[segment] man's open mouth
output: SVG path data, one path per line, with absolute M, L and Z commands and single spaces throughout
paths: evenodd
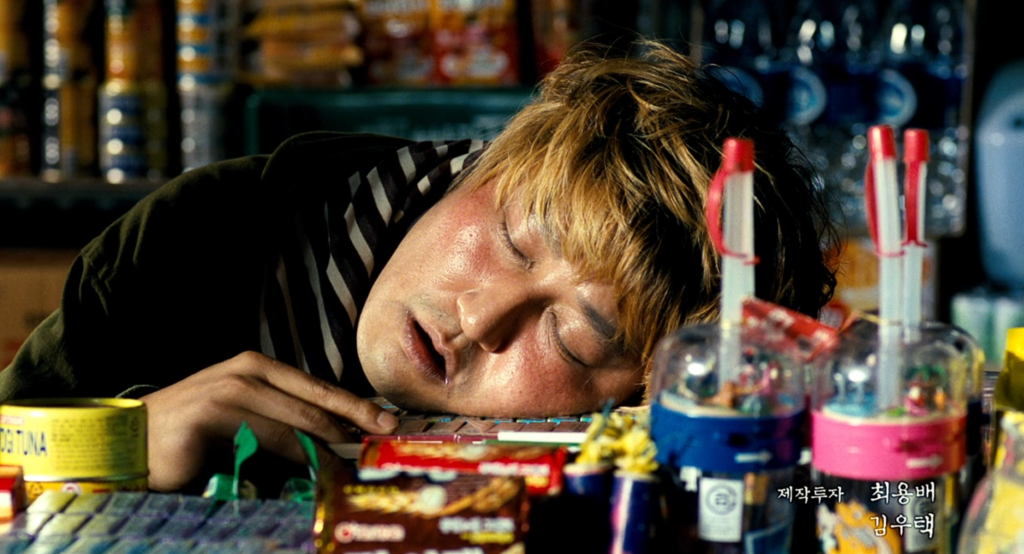
M 414 319 L 413 324 L 414 331 L 417 335 L 419 342 L 423 345 L 427 359 L 433 367 L 431 368 L 436 377 L 441 380 L 447 381 L 446 366 L 446 361 L 443 355 L 437 351 L 429 334 Z

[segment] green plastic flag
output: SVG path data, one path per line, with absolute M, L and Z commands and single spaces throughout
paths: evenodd
M 254 454 L 255 454 L 258 448 L 258 441 L 252 429 L 248 426 L 247 422 L 243 420 L 234 440 L 234 452 L 235 456 L 234 475 L 232 483 L 232 491 L 233 499 L 239 499 L 240 477 L 240 469 L 243 462 Z
M 310 479 L 292 478 L 285 482 L 282 492 L 282 498 L 295 501 L 302 502 L 312 501 L 315 496 L 315 484 L 319 468 L 319 461 L 313 441 L 305 434 L 296 428 L 295 433 L 300 443 L 307 455 L 309 462 Z
M 238 500 L 241 496 L 242 490 L 240 475 L 240 469 L 243 462 L 254 454 L 258 448 L 258 440 L 247 422 L 243 421 L 234 439 L 234 475 L 216 474 L 212 476 L 203 493 L 203 497 L 211 497 L 218 501 L 225 501 Z M 250 489 L 247 494 L 255 496 Z

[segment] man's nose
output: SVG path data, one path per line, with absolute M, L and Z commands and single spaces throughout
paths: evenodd
M 528 309 L 532 301 L 528 292 L 520 287 L 491 285 L 473 289 L 462 294 L 457 298 L 461 328 L 466 337 L 478 343 L 485 351 L 496 352 L 506 346 L 528 315 Z

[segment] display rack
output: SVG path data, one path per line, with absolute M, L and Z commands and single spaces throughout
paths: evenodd
M 87 178 L 53 183 L 30 177 L 0 178 L 0 248 L 79 248 L 146 196 L 160 186 L 162 182 L 134 181 L 115 185 L 98 178 Z

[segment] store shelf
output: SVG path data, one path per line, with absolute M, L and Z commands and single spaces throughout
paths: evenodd
M 386 134 L 417 140 L 437 140 L 472 138 L 487 140 L 494 138 L 502 129 L 509 119 L 531 100 L 534 90 L 530 87 L 493 87 L 489 88 L 455 88 L 409 89 L 371 88 L 340 91 L 289 89 L 256 89 L 248 96 L 245 108 L 246 154 L 270 153 L 284 139 L 302 132 L 320 130 Z
M 78 179 L 60 182 L 47 182 L 37 178 L 0 178 L 0 248 L 80 248 L 112 222 L 125 213 L 141 199 L 158 188 L 163 183 L 147 181 L 113 184 L 100 179 Z

